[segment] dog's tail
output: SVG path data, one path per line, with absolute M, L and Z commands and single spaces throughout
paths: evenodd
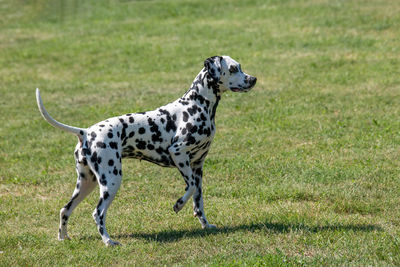
M 46 110 L 44 106 L 41 98 L 39 89 L 37 87 L 36 92 L 36 98 L 39 110 L 46 121 L 50 124 L 55 127 L 74 134 L 77 135 L 80 140 L 83 140 L 83 137 L 86 131 L 85 129 L 75 127 L 64 124 L 57 121 L 50 116 Z

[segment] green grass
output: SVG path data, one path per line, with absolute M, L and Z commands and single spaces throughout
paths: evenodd
M 400 256 L 400 5 L 391 0 L 271 0 L 223 1 L 195 0 L 157 1 L 46 1 L 2 0 L 0 4 L 0 197 L 0 265 L 46 266 L 77 265 L 143 265 L 274 266 L 311 265 L 400 266 Z M 219 226 L 218 230 L 203 231 L 193 215 L 190 202 L 177 216 L 171 208 L 184 191 L 184 183 L 178 171 L 135 160 L 125 160 L 123 184 L 109 211 L 107 224 L 110 235 L 124 245 L 116 248 L 104 248 L 91 216 L 99 194 L 94 192 L 74 211 L 69 224 L 70 242 L 57 242 L 59 209 L 69 200 L 76 182 L 73 155 L 76 138 L 51 127 L 39 116 L 34 95 L 35 88 L 40 87 L 45 106 L 54 117 L 67 124 L 85 128 L 110 116 L 154 109 L 183 95 L 208 56 L 225 54 L 238 60 L 246 72 L 258 77 L 258 85 L 248 94 L 226 93 L 223 97 L 216 114 L 217 132 L 204 169 L 205 208 L 210 222 Z

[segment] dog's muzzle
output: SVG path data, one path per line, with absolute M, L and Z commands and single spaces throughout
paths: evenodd
M 249 88 L 254 87 L 255 83 L 256 85 L 257 79 L 258 78 L 251 76 L 248 82 L 249 82 L 250 86 L 251 87 Z
M 231 91 L 236 92 L 247 92 L 251 90 L 255 85 L 257 81 L 257 78 L 252 76 L 248 76 L 247 78 L 246 76 L 245 84 L 248 86 L 242 87 L 238 87 L 230 88 Z

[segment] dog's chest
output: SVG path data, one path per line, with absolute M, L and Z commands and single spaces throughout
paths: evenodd
M 171 167 L 175 166 L 168 149 L 173 144 L 179 143 L 187 148 L 187 156 L 193 161 L 198 160 L 206 155 L 214 135 L 215 129 L 213 121 L 210 120 L 207 108 L 194 102 L 189 102 L 184 105 L 179 100 L 152 111 L 143 113 L 129 114 L 111 119 L 120 127 L 115 127 L 110 131 L 113 131 L 113 136 L 117 137 L 122 151 L 122 157 L 136 158 L 149 161 L 165 167 Z

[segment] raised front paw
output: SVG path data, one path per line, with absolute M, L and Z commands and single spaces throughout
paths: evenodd
M 173 205 L 173 210 L 177 213 L 183 208 L 184 204 L 183 200 L 182 199 L 181 197 L 180 200 L 179 198 L 174 206 Z

